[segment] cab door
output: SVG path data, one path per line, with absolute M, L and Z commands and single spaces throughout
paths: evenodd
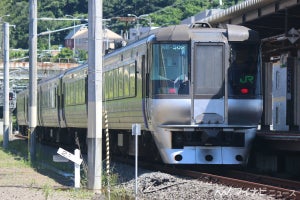
M 194 43 L 193 55 L 194 61 L 192 65 L 192 75 L 193 82 L 192 89 L 192 118 L 196 124 L 216 124 L 224 123 L 225 115 L 225 104 L 224 67 L 224 43 Z

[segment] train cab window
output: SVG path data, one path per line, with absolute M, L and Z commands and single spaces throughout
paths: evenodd
M 254 97 L 260 94 L 260 68 L 259 45 L 257 44 L 234 43 L 230 44 L 231 48 L 230 55 L 230 66 L 228 70 L 229 87 L 228 89 L 229 93 L 229 97 L 235 98 L 241 98 L 246 97 L 244 98 Z
M 189 67 L 188 54 L 189 54 L 188 49 L 188 44 L 178 43 L 160 43 L 156 44 L 153 44 L 152 53 L 152 59 L 153 57 L 150 74 L 152 86 L 152 94 L 156 95 L 157 94 L 161 94 L 184 95 L 189 94 L 189 70 L 188 65 Z

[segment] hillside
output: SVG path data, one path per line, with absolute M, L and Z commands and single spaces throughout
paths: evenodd
M 181 20 L 208 8 L 214 8 L 218 7 L 219 1 L 215 0 L 148 0 L 103 0 L 103 18 L 108 19 L 114 17 L 126 16 L 130 13 L 138 16 L 144 14 L 150 14 L 151 20 L 154 26 L 158 26 L 174 24 L 178 24 Z M 10 48 L 17 48 L 28 49 L 29 9 L 29 0 L 0 0 L 0 17 L 3 16 L 3 22 L 4 21 L 17 26 L 15 28 L 11 28 L 10 35 Z M 87 18 L 88 6 L 88 0 L 37 0 L 38 4 L 38 18 L 44 17 L 61 18 L 66 18 L 66 15 L 71 15 L 77 18 Z M 73 21 L 38 21 L 38 33 L 39 33 L 49 30 L 56 30 L 73 25 Z M 63 45 L 64 37 L 68 34 L 68 30 L 51 34 L 51 45 Z M 107 25 L 112 30 L 119 33 L 121 31 L 133 26 L 135 24 L 127 24 L 123 22 L 115 21 Z M 48 35 L 46 36 L 40 36 L 38 39 L 38 47 L 40 50 L 48 48 Z M 238 0 L 225 0 L 223 3 L 223 7 L 227 7 L 235 3 Z M 10 16 L 4 16 L 9 14 Z M 78 20 L 76 23 L 80 23 Z

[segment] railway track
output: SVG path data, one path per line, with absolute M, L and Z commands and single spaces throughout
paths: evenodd
M 139 161 L 139 166 L 145 168 L 156 171 L 159 171 L 171 174 L 189 177 L 197 179 L 205 182 L 209 182 L 217 184 L 220 184 L 232 187 L 241 188 L 246 192 L 253 193 L 266 194 L 273 198 L 280 199 L 300 199 L 300 182 L 296 181 L 262 175 L 236 170 L 228 170 L 224 169 L 220 170 L 204 170 L 199 171 L 199 167 L 196 169 L 183 169 L 179 167 L 176 167 L 169 165 L 154 164 L 149 162 L 145 162 Z M 134 160 L 121 158 L 119 157 L 113 157 L 114 160 L 134 165 Z M 15 137 L 26 139 L 28 139 L 21 135 L 15 135 Z
M 230 174 L 224 175 L 215 174 L 186 170 L 181 170 L 183 169 L 178 170 L 172 169 L 174 173 L 195 178 L 199 179 L 199 180 L 211 182 L 225 185 L 233 187 L 237 187 L 249 192 L 256 193 L 266 194 L 277 199 L 300 199 L 300 193 L 299 191 L 300 187 L 299 187 L 300 182 L 297 182 L 284 179 L 281 179 L 252 174 L 251 177 L 249 173 L 239 172 L 235 172 L 231 171 Z M 264 183 L 260 183 L 262 179 Z M 237 176 L 234 178 L 231 176 Z M 170 172 L 171 169 L 167 170 Z
M 191 169 L 186 169 L 178 168 L 173 166 L 148 163 L 149 162 L 139 162 L 139 166 L 150 170 L 159 171 L 170 174 L 189 177 L 197 179 L 201 181 L 224 185 L 237 188 L 241 188 L 245 193 L 265 194 L 276 199 L 291 199 L 300 200 L 300 182 L 284 179 L 251 173 L 242 171 L 232 170 L 219 170 L 207 172 L 198 171 Z M 117 161 L 125 162 L 128 164 L 132 164 L 135 162 L 130 160 L 126 160 L 118 158 Z
M 27 140 L 28 138 L 28 136 L 25 136 L 21 134 L 14 134 L 14 137 L 21 139 Z

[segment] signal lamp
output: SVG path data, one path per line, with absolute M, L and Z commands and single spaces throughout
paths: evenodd
M 248 94 L 249 92 L 248 88 L 243 88 L 239 91 L 243 94 Z
M 174 88 L 169 88 L 169 94 L 176 94 L 176 89 Z

